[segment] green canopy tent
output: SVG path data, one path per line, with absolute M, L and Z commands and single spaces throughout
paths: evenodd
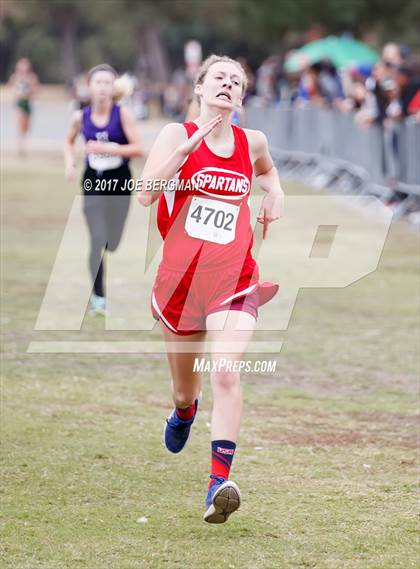
M 286 71 L 291 73 L 300 71 L 308 65 L 319 62 L 324 59 L 328 59 L 339 69 L 362 64 L 373 64 L 379 61 L 379 56 L 375 51 L 365 44 L 351 38 L 344 38 L 333 36 L 328 37 L 309 43 L 297 50 L 286 60 L 285 65 Z

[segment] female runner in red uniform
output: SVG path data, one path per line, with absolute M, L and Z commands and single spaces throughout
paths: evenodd
M 139 202 L 146 207 L 158 198 L 158 227 L 164 239 L 163 255 L 152 292 L 151 307 L 154 317 L 161 321 L 165 342 L 192 342 L 190 353 L 167 352 L 172 378 L 172 394 L 175 408 L 166 420 L 164 438 L 165 448 L 174 453 L 180 452 L 187 441 L 191 426 L 196 416 L 201 385 L 201 374 L 194 370 L 194 360 L 202 355 L 200 347 L 205 339 L 209 340 L 212 358 L 225 358 L 230 364 L 211 372 L 213 403 L 211 430 L 211 469 L 204 520 L 210 523 L 224 523 L 231 513 L 239 508 L 241 498 L 238 486 L 228 479 L 239 431 L 242 408 L 240 373 L 234 370 L 234 363 L 241 361 L 254 331 L 259 306 L 269 300 L 277 291 L 278 286 L 262 287 L 259 282 L 259 268 L 251 254 L 253 236 L 250 220 L 249 196 L 254 172 L 259 185 L 266 194 L 257 220 L 264 224 L 263 238 L 269 223 L 282 216 L 284 196 L 263 132 L 231 126 L 231 116 L 235 108 L 240 107 L 246 88 L 246 75 L 240 64 L 228 57 L 212 55 L 204 61 L 197 77 L 195 91 L 200 101 L 200 114 L 196 120 L 182 124 L 170 123 L 162 129 L 147 159 L 142 176 L 142 189 L 139 193 Z M 145 191 L 160 180 L 176 182 L 176 191 L 169 187 L 161 191 Z M 230 341 L 235 343 L 235 351 L 231 354 L 224 346 Z

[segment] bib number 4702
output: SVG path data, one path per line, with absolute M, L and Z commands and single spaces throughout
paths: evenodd
M 226 244 L 234 240 L 235 237 L 236 223 L 239 211 L 239 206 L 234 205 L 218 200 L 212 200 L 193 196 L 188 212 L 185 224 L 186 231 L 189 236 L 221 244 Z
M 203 222 L 206 225 L 214 214 L 213 222 L 215 227 L 219 228 L 223 227 L 223 229 L 227 230 L 232 231 L 232 224 L 234 220 L 234 215 L 230 212 L 226 213 L 222 210 L 216 210 L 215 208 L 205 207 L 200 205 L 192 212 L 191 216 L 198 224 L 204 217 Z M 203 215 L 203 208 L 205 213 Z

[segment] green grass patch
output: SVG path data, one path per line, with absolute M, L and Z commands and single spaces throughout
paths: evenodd
M 161 445 L 163 422 L 171 407 L 168 366 L 164 355 L 55 355 L 27 353 L 28 343 L 35 339 L 138 339 L 137 332 L 104 332 L 102 319 L 86 319 L 81 332 L 36 333 L 33 329 L 77 185 L 64 183 L 59 159 L 47 158 L 43 161 L 9 162 L 2 175 L 3 255 L 2 318 L 3 337 L 2 384 L 3 485 L 1 490 L 3 567 L 18 569 L 186 569 L 406 569 L 418 566 L 417 516 L 419 316 L 418 236 L 402 223 L 393 223 L 377 271 L 345 289 L 301 289 L 288 330 L 279 334 L 284 343 L 274 374 L 243 375 L 244 417 L 232 474 L 243 494 L 243 507 L 224 526 L 209 526 L 202 521 L 209 463 L 211 395 L 207 376 L 204 383 L 203 403 L 186 451 L 180 456 L 169 455 Z M 285 187 L 290 194 L 308 191 L 294 183 Z

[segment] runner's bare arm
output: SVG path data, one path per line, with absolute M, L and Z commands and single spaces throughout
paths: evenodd
M 257 218 L 257 221 L 264 224 L 263 238 L 265 238 L 268 224 L 282 216 L 284 211 L 284 193 L 281 186 L 277 170 L 269 153 L 268 144 L 265 134 L 260 131 L 244 129 L 248 138 L 251 159 L 255 176 L 258 184 L 267 195 L 265 196 Z
M 75 157 L 74 144 L 77 137 L 80 132 L 81 128 L 82 120 L 82 111 L 78 110 L 73 113 L 71 120 L 69 131 L 65 140 L 64 147 L 65 173 L 66 178 L 70 180 L 73 179 L 75 171 Z
M 174 123 L 170 123 L 163 128 L 155 142 L 150 152 L 142 173 L 140 189 L 138 193 L 138 200 L 143 206 L 148 206 L 156 200 L 164 189 L 164 184 L 156 184 L 156 191 L 147 191 L 148 188 L 153 188 L 153 181 L 167 181 L 172 179 L 181 165 L 182 165 L 190 153 L 194 151 L 200 144 L 204 137 L 216 127 L 222 120 L 220 114 L 197 129 L 189 139 L 187 133 L 182 124 Z
M 135 117 L 131 110 L 125 106 L 120 108 L 122 126 L 125 134 L 128 141 L 128 145 L 120 145 L 116 148 L 122 153 L 120 155 L 127 158 L 144 156 L 145 152 L 141 143 L 138 129 Z
M 31 79 L 31 91 L 30 93 L 32 97 L 39 95 L 41 88 L 41 86 L 38 78 L 36 74 L 33 73 Z
M 12 73 L 7 82 L 6 85 L 7 88 L 13 89 L 15 85 L 15 80 L 16 78 L 15 73 Z
M 267 139 L 264 133 L 256 130 L 244 129 L 248 139 L 250 152 L 251 161 L 253 165 L 253 171 L 258 183 L 262 190 L 268 193 L 272 193 L 283 194 L 277 170 L 274 165 L 273 161 L 269 152 Z
M 160 132 L 151 149 L 142 172 L 140 189 L 138 193 L 138 200 L 142 205 L 147 206 L 151 205 L 160 195 L 160 191 L 147 191 L 147 187 L 153 187 L 153 180 L 170 180 L 175 176 L 176 172 L 187 156 L 180 150 L 182 143 L 187 140 L 187 133 L 182 124 L 174 123 L 168 123 Z

